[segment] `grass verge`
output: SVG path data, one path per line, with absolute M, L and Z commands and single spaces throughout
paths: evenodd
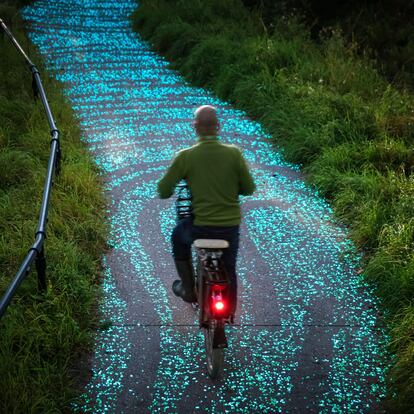
M 17 9 L 22 2 L 1 2 L 0 14 L 39 69 L 53 114 L 60 132 L 63 157 L 61 174 L 55 180 L 51 199 L 45 249 L 47 268 L 48 289 L 44 296 L 37 293 L 37 276 L 34 268 L 20 287 L 17 294 L 0 322 L 0 413 L 28 413 L 33 412 L 50 413 L 69 411 L 69 402 L 78 392 L 81 370 L 77 361 L 83 358 L 91 346 L 94 329 L 97 322 L 96 307 L 99 291 L 100 259 L 105 248 L 108 227 L 105 215 L 106 206 L 99 172 L 81 139 L 78 123 L 57 82 L 49 78 L 36 51 L 26 36 Z M 6 37 L 0 37 L 0 164 L 1 168 L 0 183 L 0 295 L 5 291 L 34 240 L 50 148 L 50 133 L 41 102 L 33 100 L 30 73 L 20 56 Z
M 337 216 L 349 226 L 351 235 L 360 250 L 365 253 L 364 276 L 376 289 L 386 311 L 392 341 L 390 347 L 397 357 L 388 377 L 389 385 L 388 407 L 391 412 L 409 412 L 413 407 L 414 383 L 414 160 L 413 140 L 414 136 L 413 95 L 397 89 L 378 73 L 375 62 L 356 53 L 357 45 L 346 43 L 337 30 L 326 31 L 318 44 L 312 41 L 308 28 L 294 17 L 274 19 L 272 34 L 268 32 L 259 11 L 248 12 L 240 0 L 196 0 L 189 2 L 178 0 L 143 0 L 132 17 L 134 28 L 160 52 L 193 84 L 211 89 L 221 98 L 231 102 L 259 121 L 272 135 L 276 146 L 280 147 L 288 160 L 302 165 L 307 179 L 331 202 Z

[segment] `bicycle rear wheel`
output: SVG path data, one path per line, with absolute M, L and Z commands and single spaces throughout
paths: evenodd
M 217 329 L 224 329 L 224 326 L 218 326 L 216 321 L 211 321 L 208 327 L 203 329 L 204 331 L 204 336 L 206 353 L 207 361 L 207 369 L 208 373 L 211 378 L 217 378 L 221 372 L 224 359 L 224 348 L 216 347 L 215 349 L 213 346 L 214 342 L 214 338 Z

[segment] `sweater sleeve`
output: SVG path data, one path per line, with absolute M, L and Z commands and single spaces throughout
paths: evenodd
M 163 199 L 168 198 L 173 194 L 175 187 L 181 179 L 185 178 L 184 157 L 184 152 L 179 152 L 173 160 L 166 173 L 158 183 L 157 189 L 159 197 Z
M 239 194 L 245 196 L 253 194 L 256 188 L 253 178 L 249 170 L 249 168 L 241 152 L 239 150 Z

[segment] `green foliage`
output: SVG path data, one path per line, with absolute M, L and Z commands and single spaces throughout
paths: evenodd
M 37 293 L 37 277 L 34 267 L 20 287 L 0 323 L 0 413 L 61 412 L 67 408 L 71 399 L 79 390 L 79 360 L 91 346 L 92 335 L 97 325 L 95 305 L 97 300 L 101 257 L 106 245 L 107 226 L 104 212 L 106 207 L 97 168 L 80 140 L 80 131 L 71 108 L 64 98 L 59 85 L 48 77 L 33 47 L 26 38 L 15 6 L 4 4 L 0 6 L 19 41 L 38 66 L 52 110 L 61 133 L 63 158 L 61 174 L 54 179 L 45 246 L 47 269 L 48 289 L 45 295 Z M 33 101 L 30 74 L 21 57 L 6 38 L 0 40 L 0 131 L 0 247 L 0 294 L 2 295 L 14 276 L 34 240 L 50 148 L 50 134 L 41 101 Z
M 280 16 L 300 15 L 311 26 L 313 40 L 318 41 L 321 30 L 337 26 L 342 28 L 347 39 L 358 42 L 358 50 L 361 55 L 369 54 L 378 60 L 377 65 L 387 76 L 401 87 L 414 87 L 414 66 L 412 57 L 414 52 L 414 33 L 413 28 L 414 2 L 403 0 L 366 0 L 362 1 L 352 0 L 243 0 L 244 4 L 251 10 L 260 10 L 263 16 L 264 23 L 270 32 L 278 30 L 277 24 Z
M 378 73 L 374 62 L 358 49 L 358 45 L 347 42 L 339 29 L 334 27 L 324 31 L 317 43 L 313 41 L 309 29 L 294 16 L 287 18 L 285 13 L 269 20 L 259 12 L 266 2 L 249 13 L 240 0 L 225 2 L 218 0 L 188 2 L 177 0 L 143 1 L 133 18 L 136 29 L 160 51 L 166 55 L 188 80 L 211 89 L 220 97 L 233 103 L 261 122 L 273 136 L 276 145 L 282 148 L 287 159 L 302 165 L 308 181 L 330 200 L 338 217 L 349 225 L 352 238 L 365 254 L 365 275 L 382 299 L 392 338 L 391 348 L 396 355 L 396 361 L 389 375 L 390 391 L 390 410 L 404 412 L 411 406 L 414 386 L 414 337 L 413 333 L 414 261 L 414 162 L 413 139 L 414 135 L 413 96 L 392 86 Z M 396 391 L 398 399 L 391 398 Z

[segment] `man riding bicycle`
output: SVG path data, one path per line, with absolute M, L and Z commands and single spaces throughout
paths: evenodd
M 230 281 L 230 298 L 232 306 L 231 315 L 235 313 L 237 301 L 237 289 L 236 260 L 239 242 L 239 227 L 241 219 L 239 200 L 239 195 L 251 195 L 255 189 L 255 185 L 246 163 L 238 147 L 221 143 L 218 138 L 219 124 L 215 107 L 207 105 L 198 108 L 195 112 L 194 126 L 198 137 L 198 143 L 177 153 L 164 177 L 158 182 L 158 191 L 160 198 L 169 198 L 173 193 L 176 186 L 182 179 L 186 180 L 192 196 L 193 217 L 188 217 L 180 221 L 173 230 L 172 237 L 172 244 L 174 261 L 180 280 L 174 281 L 172 288 L 174 293 L 187 302 L 196 302 L 194 273 L 191 255 L 191 246 L 194 240 L 201 238 L 208 239 L 222 239 L 229 242 L 229 248 L 224 249 L 222 258 Z

